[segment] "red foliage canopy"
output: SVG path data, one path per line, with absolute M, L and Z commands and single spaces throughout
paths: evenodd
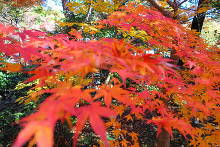
M 139 46 L 135 44 L 129 38 L 119 39 L 114 39 L 106 38 L 85 42 L 81 40 L 71 40 L 68 35 L 61 35 L 48 36 L 45 32 L 23 30 L 1 25 L 0 30 L 1 35 L 0 42 L 1 46 L 0 50 L 7 56 L 12 56 L 18 60 L 23 59 L 30 64 L 38 65 L 31 71 L 20 70 L 27 73 L 35 74 L 25 82 L 33 81 L 39 79 L 39 83 L 34 88 L 41 87 L 42 90 L 38 91 L 30 95 L 28 101 L 36 100 L 44 93 L 52 93 L 39 107 L 37 112 L 29 116 L 24 118 L 20 121 L 24 128 L 18 136 L 13 147 L 20 147 L 33 137 L 38 146 L 45 147 L 53 146 L 53 133 L 56 122 L 60 120 L 69 122 L 70 127 L 75 129 L 74 145 L 76 146 L 76 141 L 87 120 L 96 134 L 108 145 L 108 142 L 105 136 L 106 131 L 106 127 L 111 127 L 110 133 L 117 138 L 119 134 L 124 135 L 127 131 L 122 129 L 118 119 L 124 117 L 129 121 L 135 118 L 145 120 L 146 122 L 155 124 L 158 128 L 159 134 L 162 127 L 172 135 L 172 129 L 178 129 L 185 137 L 187 134 L 191 135 L 191 145 L 197 145 L 220 144 L 219 140 L 220 132 L 217 126 L 207 120 L 212 117 L 215 124 L 219 125 L 220 121 L 219 108 L 219 95 L 220 71 L 219 52 L 217 48 L 207 46 L 202 39 L 173 20 L 165 17 L 158 12 L 148 9 L 143 6 L 137 6 L 129 5 L 114 13 L 105 20 L 98 22 L 104 26 L 113 26 L 117 27 L 120 33 L 132 36 L 132 30 L 145 32 L 144 46 Z M 94 77 L 88 78 L 86 75 L 90 73 L 99 72 L 100 68 L 110 71 L 105 83 L 99 86 L 90 86 L 91 88 L 85 89 L 85 85 L 91 85 Z M 118 143 L 130 145 L 138 145 L 137 133 L 130 132 L 133 141 L 129 142 L 124 139 L 118 139 Z M 191 125 L 192 118 L 198 118 L 204 126 L 200 128 Z M 183 60 L 184 65 L 181 67 L 173 63 L 176 58 Z M 145 117 L 145 113 L 156 112 L 157 115 L 150 119 Z M 70 116 L 74 116 L 78 119 L 76 125 L 72 126 L 70 120 Z M 130 87 L 126 87 L 126 78 L 136 82 Z M 131 108 L 130 114 L 124 116 L 122 115 L 126 108 Z M 165 58 L 162 53 L 169 53 L 171 49 L 171 58 Z M 105 125 L 102 117 L 112 118 Z M 152 54 L 147 52 L 153 49 L 157 49 L 157 54 Z M 146 85 L 155 87 L 156 90 L 149 91 Z M 120 75 L 119 79 L 111 75 L 116 72 Z M 111 145 L 116 145 L 116 141 L 110 141 Z M 142 91 L 140 92 L 137 87 L 142 87 Z M 92 96 L 91 92 L 96 92 L 95 96 Z M 4 69 L 11 69 L 6 67 Z

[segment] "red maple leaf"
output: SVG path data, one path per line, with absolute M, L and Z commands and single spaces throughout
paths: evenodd
M 106 131 L 104 123 L 101 117 L 110 117 L 115 116 L 115 112 L 112 110 L 108 108 L 100 106 L 100 103 L 93 103 L 90 105 L 81 107 L 77 109 L 74 109 L 72 113 L 77 117 L 77 122 L 75 128 L 76 126 L 76 132 L 74 136 L 74 146 L 76 146 L 77 139 L 80 132 L 83 128 L 87 120 L 89 120 L 90 123 L 96 134 L 100 135 L 101 139 L 107 144 Z
M 157 134 L 159 135 L 161 133 L 162 129 L 165 129 L 172 137 L 172 129 L 178 129 L 181 133 L 182 134 L 183 134 L 185 138 L 187 134 L 191 134 L 192 136 L 192 133 L 193 127 L 187 122 L 183 120 L 171 117 L 172 116 L 169 116 L 165 118 L 159 117 L 155 117 L 151 120 L 146 121 L 149 123 L 152 123 L 156 125 L 158 127 L 158 131 Z

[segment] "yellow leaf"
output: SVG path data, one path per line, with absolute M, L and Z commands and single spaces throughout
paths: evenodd
M 211 8 L 208 7 L 201 7 L 203 8 L 199 8 L 197 11 L 197 13 L 201 13 L 205 12 Z

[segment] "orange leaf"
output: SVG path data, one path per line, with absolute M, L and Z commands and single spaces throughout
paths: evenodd
M 112 87 L 104 85 L 103 86 L 102 85 L 98 91 L 97 89 L 97 93 L 95 97 L 93 98 L 96 99 L 97 99 L 103 96 L 104 96 L 104 101 L 107 106 L 110 106 L 112 102 L 112 98 L 117 99 L 119 101 L 125 103 L 123 104 L 128 104 L 128 105 L 133 103 L 132 99 L 131 101 L 130 93 L 127 91 L 119 87 L 119 85 L 116 85 Z
M 6 70 L 12 72 L 18 72 L 22 70 L 22 65 L 17 63 L 5 63 L 3 64 L 7 67 L 4 67 L 0 68 L 2 70 Z
M 27 142 L 33 135 L 35 139 L 38 146 L 41 147 L 52 147 L 53 145 L 53 125 L 43 122 L 39 122 L 35 121 L 27 124 L 24 129 L 20 132 L 14 144 L 13 143 L 13 147 L 21 147 Z

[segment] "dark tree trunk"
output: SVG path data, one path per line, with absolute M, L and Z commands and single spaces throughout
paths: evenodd
M 195 16 L 194 17 L 192 23 L 191 30 L 196 30 L 197 32 L 201 32 L 203 25 L 204 19 L 205 21 L 206 12 L 202 12 L 204 13 L 199 13 Z M 199 0 L 198 4 L 198 8 L 199 8 L 203 7 L 204 1 L 206 0 Z

